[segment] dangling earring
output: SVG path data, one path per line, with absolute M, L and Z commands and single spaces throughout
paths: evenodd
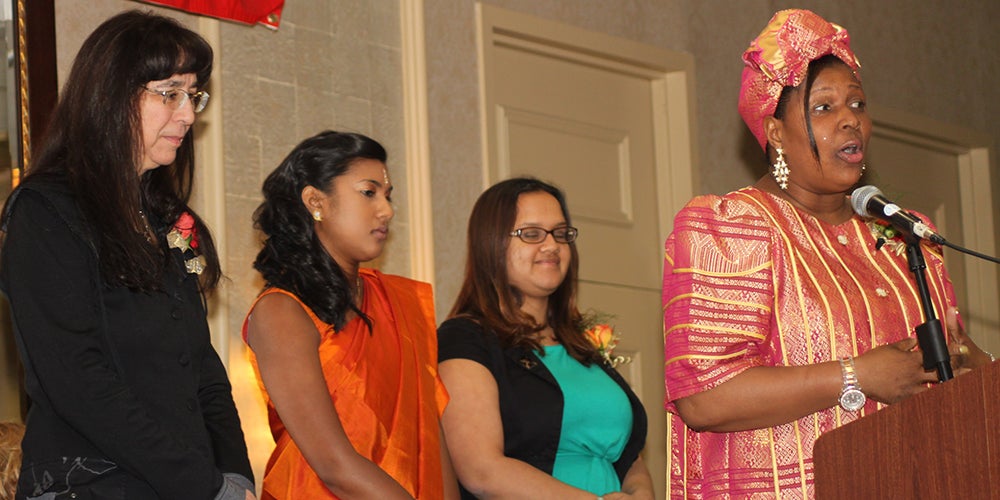
M 318 210 L 314 210 L 311 215 L 315 222 L 320 222 L 322 221 L 321 212 Z
M 866 162 L 863 162 L 861 169 L 862 172 L 865 172 L 867 167 L 867 166 Z
M 783 149 L 780 147 L 776 147 L 777 157 L 773 165 L 772 175 L 782 190 L 787 190 L 788 179 L 790 171 L 788 167 L 783 154 Z

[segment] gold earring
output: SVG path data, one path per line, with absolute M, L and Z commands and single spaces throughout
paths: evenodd
M 787 190 L 788 179 L 790 171 L 788 167 L 783 154 L 783 149 L 780 147 L 775 148 L 777 155 L 776 159 L 773 165 L 772 175 L 782 190 Z
M 320 222 L 322 221 L 321 212 L 317 209 L 312 212 L 312 217 L 316 222 Z

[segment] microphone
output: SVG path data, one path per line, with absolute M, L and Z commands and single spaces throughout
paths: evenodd
M 851 195 L 851 203 L 854 210 L 858 215 L 865 217 L 875 217 L 887 221 L 900 231 L 940 244 L 945 244 L 945 239 L 928 227 L 925 223 L 915 216 L 902 210 L 899 206 L 887 199 L 877 187 L 869 185 L 856 188 Z

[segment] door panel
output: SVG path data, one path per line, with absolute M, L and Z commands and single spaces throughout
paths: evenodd
M 940 233 L 950 240 L 961 242 L 962 229 L 960 194 L 958 183 L 958 163 L 955 155 L 885 137 L 874 135 L 870 143 L 872 171 L 866 181 L 879 187 L 888 198 L 907 210 L 914 210 L 925 214 L 937 227 Z M 966 287 L 964 258 L 957 252 L 945 251 L 945 260 L 960 304 L 966 304 L 968 295 Z M 939 318 L 944 311 L 937 311 Z
M 488 184 L 516 175 L 531 175 L 553 183 L 565 190 L 573 224 L 580 229 L 580 307 L 610 314 L 621 339 L 616 353 L 631 357 L 631 362 L 617 367 L 642 400 L 650 422 L 644 458 L 652 474 L 657 498 L 664 497 L 666 456 L 661 296 L 663 240 L 672 223 L 662 215 L 675 213 L 691 194 L 690 185 L 678 186 L 677 179 L 691 179 L 688 88 L 694 63 L 689 57 L 480 4 L 486 165 Z
M 905 209 L 918 211 L 928 216 L 947 240 L 958 245 L 989 255 L 996 255 L 993 237 L 997 230 L 993 212 L 988 150 L 984 145 L 990 142 L 972 131 L 891 110 L 878 110 L 870 146 L 870 168 L 863 182 L 878 186 L 888 198 Z M 992 352 L 1000 351 L 1000 289 L 996 265 L 946 248 L 943 253 L 968 332 L 982 348 Z M 941 318 L 945 311 L 934 311 Z

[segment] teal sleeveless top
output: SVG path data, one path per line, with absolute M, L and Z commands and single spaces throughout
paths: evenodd
M 562 345 L 543 346 L 545 356 L 538 356 L 558 383 L 563 394 L 564 404 L 559 442 L 552 476 L 563 482 L 598 495 L 620 491 L 621 484 L 612 464 L 620 457 L 631 433 L 633 418 L 630 402 L 624 391 L 596 364 L 585 366 L 570 356 Z

